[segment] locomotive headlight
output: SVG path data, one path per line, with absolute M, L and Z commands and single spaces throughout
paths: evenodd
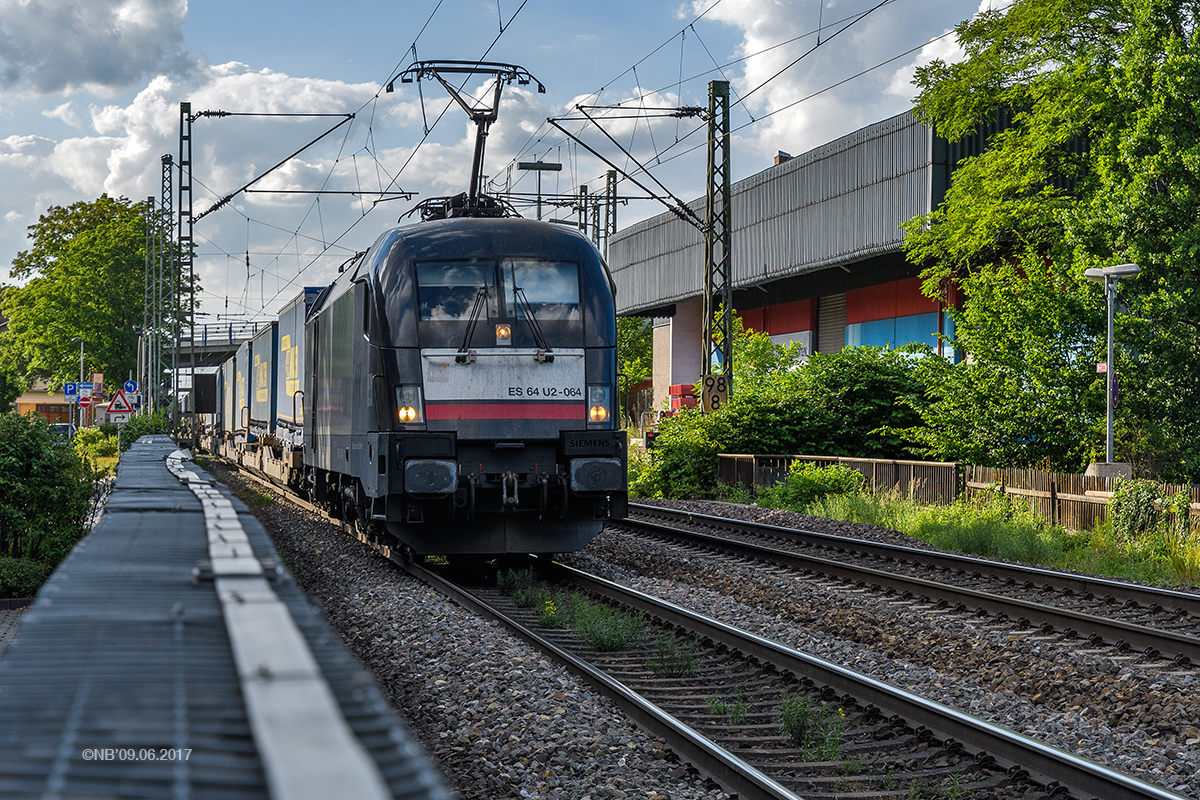
M 588 419 L 589 423 L 603 423 L 611 419 L 611 398 L 610 387 L 606 385 L 588 385 L 587 390 Z
M 508 324 L 498 324 L 495 326 L 496 344 L 511 344 L 511 337 L 512 333 L 511 328 Z
M 396 388 L 398 415 L 399 421 L 403 423 L 420 423 L 424 421 L 421 387 L 417 385 L 403 385 Z

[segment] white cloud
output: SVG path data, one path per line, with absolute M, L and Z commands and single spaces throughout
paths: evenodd
M 946 31 L 946 12 L 934 16 L 914 13 L 911 5 L 895 3 L 884 6 L 846 28 L 848 20 L 876 4 L 862 0 L 725 0 L 705 16 L 742 30 L 741 55 L 749 56 L 733 79 L 734 96 L 747 96 L 747 112 L 762 120 L 742 133 L 749 156 L 765 161 L 779 149 L 798 154 L 853 130 L 908 109 L 914 93 L 909 84 L 917 63 L 953 54 L 946 44 L 933 43 L 914 56 L 881 67 L 882 62 Z M 980 0 L 946 0 L 963 19 L 972 16 Z M 817 44 L 815 31 L 822 26 L 821 46 L 800 58 Z M 712 3 L 705 1 L 692 3 L 696 13 Z M 769 49 L 794 37 L 803 37 L 788 45 Z
M 68 102 L 60 105 L 52 109 L 42 110 L 42 115 L 51 119 L 57 119 L 71 127 L 78 128 L 83 127 L 73 107 L 72 103 Z
M 0 0 L 0 86 L 26 88 L 40 94 L 87 89 L 99 92 L 118 90 L 157 72 L 179 73 L 191 68 L 181 29 L 187 13 L 187 0 Z

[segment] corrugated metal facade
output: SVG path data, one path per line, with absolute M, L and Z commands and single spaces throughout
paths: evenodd
M 732 206 L 733 223 L 732 246 L 734 286 L 742 287 L 898 250 L 904 234 L 899 226 L 912 217 L 930 212 L 932 132 L 908 112 L 867 127 L 734 184 Z M 609 247 L 609 261 L 616 282 L 619 314 L 644 311 L 701 294 L 703 279 L 703 238 L 699 230 L 669 212 L 633 225 L 612 237 Z M 704 200 L 689 204 L 702 217 Z

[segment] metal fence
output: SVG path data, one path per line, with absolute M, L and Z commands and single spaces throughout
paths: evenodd
M 758 455 L 722 454 L 718 457 L 718 481 L 723 484 L 742 487 L 752 492 L 759 487 L 770 486 L 785 480 L 792 463 L 796 461 L 821 465 L 840 464 L 854 469 L 863 474 L 871 492 L 892 492 L 925 504 L 945 504 L 953 502 L 960 493 L 961 482 L 958 463 L 952 462 L 933 462 L 806 455 Z
M 1045 520 L 1070 530 L 1091 530 L 1096 523 L 1106 518 L 1116 479 L 1031 469 L 993 468 L 947 462 L 931 462 L 804 455 L 767 455 L 721 454 L 718 458 L 718 480 L 722 485 L 739 486 L 753 493 L 761 487 L 774 485 L 786 480 L 791 463 L 840 464 L 853 468 L 865 475 L 871 492 L 890 492 L 927 504 L 947 504 L 959 497 L 974 498 L 989 492 L 1000 491 L 1027 504 Z M 1182 491 L 1191 496 L 1190 515 L 1192 529 L 1200 529 L 1200 485 L 1159 484 L 1161 494 L 1168 497 Z

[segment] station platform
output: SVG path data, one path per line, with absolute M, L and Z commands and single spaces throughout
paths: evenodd
M 283 568 L 265 531 L 241 503 L 195 465 L 165 436 L 146 436 L 121 457 L 114 488 L 99 521 L 44 585 L 0 662 L 0 797 L 83 798 L 430 798 L 450 798 L 445 785 L 366 670 L 349 653 Z

